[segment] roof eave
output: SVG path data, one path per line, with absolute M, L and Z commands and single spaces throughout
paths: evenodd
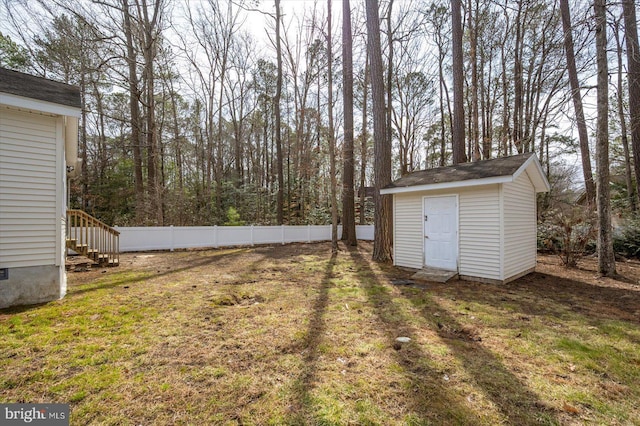
M 528 174 L 530 179 L 535 189 L 536 193 L 546 192 L 550 192 L 550 185 L 548 181 L 540 163 L 536 155 L 531 155 L 516 171 L 513 175 L 514 182 L 524 171 L 528 171 L 532 169 L 536 172 L 532 175 L 529 171 Z
M 381 195 L 405 193 L 425 191 L 443 190 L 460 188 L 474 186 L 486 185 L 513 182 L 513 175 L 508 175 L 506 176 L 498 176 L 486 178 L 460 181 L 446 182 L 431 184 L 420 185 L 400 187 L 385 188 L 380 190 Z
M 60 104 L 21 96 L 9 93 L 0 92 L 0 105 L 5 105 L 17 108 L 36 111 L 58 115 L 66 116 L 79 117 L 81 116 L 81 109 L 74 107 Z

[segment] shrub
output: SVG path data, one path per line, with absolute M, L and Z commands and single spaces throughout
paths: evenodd
M 237 210 L 233 207 L 229 207 L 227 211 L 227 221 L 223 224 L 226 226 L 245 226 L 245 221 L 240 220 L 240 215 Z
M 626 222 L 626 223 L 615 230 L 613 238 L 613 244 L 615 253 L 628 258 L 640 258 L 640 218 L 636 218 Z
M 538 226 L 538 250 L 543 251 L 552 252 L 558 255 L 565 266 L 570 267 L 576 266 L 578 260 L 585 255 L 589 253 L 589 249 L 595 246 L 595 230 L 593 213 L 581 208 L 575 208 L 568 211 L 556 210 L 550 211 Z

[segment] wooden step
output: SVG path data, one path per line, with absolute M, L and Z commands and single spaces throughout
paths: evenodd
M 66 247 L 70 250 L 86 257 L 96 264 L 113 266 L 117 266 L 119 262 L 113 258 L 119 257 L 117 251 L 112 252 L 113 248 L 118 246 L 120 232 L 88 214 L 80 210 L 67 209 L 67 232 Z
M 66 247 L 69 248 L 73 249 L 76 245 L 77 244 L 77 240 L 76 239 L 68 238 L 70 239 L 66 239 Z
M 88 244 L 76 244 L 75 248 L 73 248 L 73 250 L 85 256 L 87 255 L 88 248 Z

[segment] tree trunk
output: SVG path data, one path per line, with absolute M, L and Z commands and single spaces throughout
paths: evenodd
M 133 43 L 133 31 L 132 27 L 128 0 L 122 0 L 123 12 L 123 23 L 126 41 L 128 72 L 128 79 L 129 99 L 131 130 L 131 144 L 133 153 L 134 167 L 134 180 L 136 204 L 136 224 L 142 224 L 145 215 L 144 208 L 144 190 L 142 166 L 140 119 L 139 94 L 136 62 L 136 55 Z
M 386 128 L 384 73 L 382 59 L 380 36 L 380 24 L 377 0 L 366 0 L 366 17 L 368 44 L 368 54 L 370 62 L 373 105 L 374 137 L 374 183 L 375 189 L 374 198 L 375 208 L 373 261 L 386 262 L 392 259 L 392 200 L 390 196 L 382 196 L 379 191 L 391 182 L 391 147 Z
M 463 53 L 462 38 L 463 40 L 461 9 L 461 0 L 451 0 L 452 10 L 452 24 L 453 78 L 454 108 L 452 121 L 453 131 L 452 140 L 453 164 L 463 163 L 467 161 L 465 153 L 465 130 L 464 107 L 464 86 Z
M 330 169 L 330 184 L 331 212 L 332 224 L 331 229 L 332 245 L 332 253 L 337 253 L 338 249 L 337 224 L 338 219 L 337 204 L 337 186 L 336 169 L 334 124 L 333 115 L 333 83 L 332 64 L 333 60 L 332 53 L 332 13 L 331 0 L 327 0 L 328 15 L 327 16 L 328 21 L 327 42 L 327 52 L 328 104 L 328 122 L 329 126 L 328 133 Z
M 588 203 L 593 206 L 595 201 L 595 186 L 593 178 L 590 157 L 587 127 L 583 109 L 574 52 L 574 46 L 572 34 L 572 30 L 568 0 L 560 0 L 560 7 L 564 32 L 564 44 L 567 61 L 567 67 L 576 118 L 579 140 L 586 194 Z
M 620 120 L 621 141 L 623 149 L 625 164 L 625 181 L 627 189 L 627 196 L 631 210 L 637 212 L 637 200 L 634 188 L 628 139 L 628 135 L 624 110 L 623 93 L 623 63 L 622 56 L 623 48 L 619 33 L 620 27 L 620 21 L 616 19 L 614 30 L 614 35 L 616 42 L 616 52 L 618 69 L 617 74 L 617 82 L 616 97 L 619 120 Z
M 82 160 L 80 173 L 81 179 L 81 206 L 82 210 L 87 211 L 89 206 L 89 185 L 88 164 L 87 121 L 87 113 L 85 108 L 82 107 L 80 121 L 80 132 L 81 162 Z M 80 84 L 80 91 L 82 99 L 82 105 L 86 105 L 86 92 L 85 73 L 81 73 Z
M 640 47 L 638 37 L 635 4 L 634 0 L 622 0 L 623 7 L 625 30 L 625 38 L 627 55 L 629 97 L 630 128 L 636 181 L 636 187 L 640 189 Z
M 275 109 L 275 125 L 276 159 L 277 178 L 278 182 L 277 195 L 277 224 L 282 225 L 284 221 L 284 185 L 283 162 L 281 127 L 281 97 L 283 81 L 282 60 L 281 35 L 281 17 L 280 0 L 275 0 L 276 14 L 276 43 L 277 65 L 277 76 L 276 91 L 274 99 Z
M 444 103 L 445 80 L 444 75 L 444 67 L 443 62 L 446 56 L 441 35 L 438 28 L 438 32 L 436 35 L 438 50 L 438 55 L 439 59 L 438 64 L 439 86 L 439 99 L 440 121 L 440 155 L 439 166 L 444 167 L 446 163 L 446 131 L 445 127 L 446 125 Z
M 522 0 L 519 0 L 517 5 L 518 9 L 515 21 L 515 33 L 516 31 L 514 54 L 514 65 L 513 69 L 514 77 L 514 100 L 513 123 L 513 141 L 519 153 L 523 152 L 522 128 L 523 114 L 523 66 L 522 62 L 523 44 L 522 35 L 524 24 L 522 16 Z
M 609 176 L 608 114 L 608 77 L 606 21 L 606 0 L 594 0 L 594 7 L 596 27 L 597 95 L 597 133 L 596 156 L 597 178 L 596 190 L 597 194 L 598 232 L 597 250 L 598 254 L 598 271 L 605 276 L 614 276 L 616 272 L 612 240 L 610 199 Z
M 362 119 L 361 152 L 360 179 L 360 213 L 359 217 L 360 225 L 364 225 L 366 222 L 366 214 L 365 210 L 366 202 L 366 192 L 365 188 L 366 180 L 366 169 L 368 153 L 368 97 L 369 75 L 369 62 L 367 58 L 365 58 L 365 63 L 363 87 Z
M 147 157 L 147 174 L 148 208 L 147 217 L 157 226 L 163 226 L 163 209 L 161 183 L 159 174 L 160 164 L 160 154 L 155 108 L 155 76 L 154 63 L 157 52 L 156 40 L 157 36 L 157 24 L 159 16 L 161 1 L 155 1 L 153 15 L 150 19 L 146 0 L 142 0 L 138 5 L 139 10 L 138 14 L 143 16 L 143 47 L 144 69 L 145 98 L 146 122 Z
M 394 0 L 389 0 L 387 18 L 387 45 L 388 49 L 386 83 L 386 123 L 387 139 L 390 145 L 391 144 L 392 138 L 392 113 L 393 107 L 392 84 L 394 68 L 394 61 L 393 38 L 391 21 L 393 5 Z
M 505 44 L 507 40 L 506 36 L 501 45 L 501 65 L 502 71 L 501 75 L 503 108 L 502 115 L 502 155 L 507 156 L 511 152 L 512 148 L 510 141 L 510 133 L 509 125 L 510 121 L 509 110 L 507 106 L 509 102 L 509 96 L 507 64 L 507 57 Z M 508 27 L 504 33 L 508 33 L 509 28 Z
M 357 246 L 355 219 L 354 192 L 354 126 L 353 103 L 353 69 L 352 46 L 352 38 L 350 0 L 343 0 L 342 5 L 343 16 L 342 19 L 342 45 L 343 67 L 344 138 L 343 153 L 343 189 L 342 193 L 343 209 L 343 227 L 342 238 L 348 245 Z
M 469 36 L 470 48 L 471 76 L 471 103 L 470 107 L 471 121 L 471 132 L 470 136 L 472 147 L 472 160 L 477 161 L 481 159 L 479 139 L 479 119 L 478 96 L 478 89 L 479 85 L 478 78 L 478 58 L 477 52 L 478 38 L 477 29 L 479 17 L 473 15 L 473 5 L 474 1 L 470 0 L 468 6 L 468 16 Z M 479 13 L 476 6 L 476 14 Z

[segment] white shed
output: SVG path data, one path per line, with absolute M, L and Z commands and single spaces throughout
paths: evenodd
M 40 303 L 61 298 L 66 292 L 65 257 L 66 182 L 67 170 L 77 165 L 78 118 L 81 112 L 81 101 L 79 89 L 69 85 L 5 69 L 0 68 L 0 308 L 17 305 Z
M 432 268 L 457 272 L 462 279 L 506 283 L 533 271 L 536 264 L 536 193 L 549 191 L 549 184 L 537 158 L 532 152 L 518 155 L 413 172 L 397 180 L 381 190 L 381 194 L 393 194 L 393 256 L 395 265 L 419 269 Z

